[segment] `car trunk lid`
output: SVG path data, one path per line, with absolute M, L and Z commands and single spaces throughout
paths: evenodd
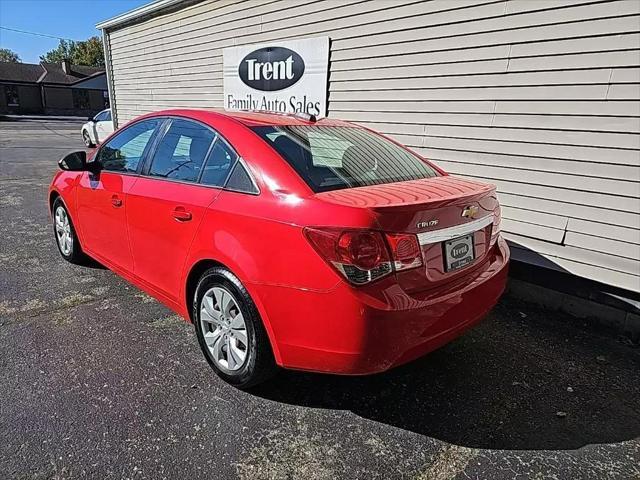
M 422 255 L 423 266 L 395 273 L 397 280 L 404 290 L 410 292 L 434 288 L 471 273 L 484 259 L 495 241 L 500 220 L 500 211 L 494 186 L 448 175 L 438 177 L 330 191 L 317 194 L 319 198 L 329 202 L 359 208 L 369 209 L 374 212 L 379 230 L 391 233 L 411 233 L 417 235 Z

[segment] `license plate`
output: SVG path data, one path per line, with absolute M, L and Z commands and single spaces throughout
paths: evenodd
M 473 233 L 465 236 L 460 237 L 444 242 L 445 271 L 452 271 L 463 267 L 473 262 L 475 258 L 473 241 L 474 239 Z

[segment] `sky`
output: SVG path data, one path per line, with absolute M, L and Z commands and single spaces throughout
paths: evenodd
M 153 0 L 0 0 L 0 27 L 22 30 L 75 40 L 85 40 L 100 33 L 95 27 L 95 24 L 142 5 L 149 3 Z M 10 31 L 0 28 L 0 48 L 8 48 L 16 52 L 24 63 L 39 63 L 39 56 L 54 48 L 58 45 L 58 39 L 20 33 Z

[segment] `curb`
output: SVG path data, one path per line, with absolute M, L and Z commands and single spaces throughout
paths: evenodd
M 517 299 L 536 304 L 553 311 L 559 311 L 580 319 L 584 320 L 593 327 L 605 329 L 615 333 L 624 335 L 635 343 L 640 342 L 640 311 L 635 300 L 620 295 L 619 292 L 613 293 L 602 291 L 595 282 L 589 287 L 585 288 L 585 280 L 579 281 L 574 280 L 575 285 L 571 285 L 571 279 L 566 279 L 562 289 L 557 288 L 551 281 L 544 286 L 539 283 L 545 275 L 535 275 L 535 272 L 526 279 L 521 278 L 522 270 L 517 267 L 515 274 L 510 276 L 507 289 L 508 294 Z M 630 297 L 634 296 L 634 292 L 628 292 Z
M 87 122 L 87 117 L 73 117 L 53 116 L 49 117 L 45 116 L 32 116 L 26 115 L 22 116 L 6 115 L 0 115 L 0 122 L 13 122 L 36 121 L 40 121 L 45 122 L 52 121 L 75 122 Z

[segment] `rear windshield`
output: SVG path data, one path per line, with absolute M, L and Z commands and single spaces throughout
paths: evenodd
M 421 159 L 409 151 L 380 136 L 363 129 L 352 127 L 303 125 L 305 126 L 263 126 L 251 128 L 275 149 L 298 173 L 306 182 L 314 192 L 320 192 L 346 188 L 388 183 L 433 177 L 439 174 Z

